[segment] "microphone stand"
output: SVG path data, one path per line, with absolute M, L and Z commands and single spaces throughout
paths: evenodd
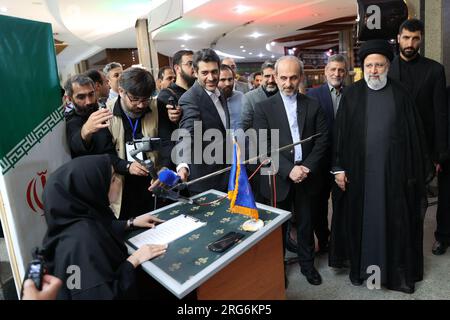
M 169 189 L 170 190 L 176 189 L 181 190 L 191 185 L 214 177 L 227 172 L 231 170 L 232 166 L 225 168 L 187 182 L 182 182 L 176 185 Z M 279 153 L 283 151 L 291 149 L 298 145 L 311 141 L 316 138 L 322 135 L 322 133 L 318 133 L 307 138 L 292 144 L 287 145 L 277 149 L 271 150 L 269 154 L 275 153 Z M 246 165 L 256 160 L 265 159 L 263 160 L 269 159 L 268 157 L 269 151 L 268 153 L 262 154 L 245 161 L 241 164 Z M 273 193 L 272 196 L 273 198 Z

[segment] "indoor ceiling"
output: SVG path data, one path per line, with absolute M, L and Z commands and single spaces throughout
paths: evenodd
M 271 57 L 275 58 L 283 54 L 285 47 L 293 48 L 309 42 L 308 49 L 327 49 L 335 45 L 337 34 L 332 30 L 311 32 L 308 27 L 331 20 L 349 17 L 344 24 L 351 24 L 357 13 L 357 0 L 209 0 L 184 0 L 184 12 L 180 18 L 151 33 L 158 52 L 170 56 L 175 52 L 183 48 L 195 50 L 206 47 L 212 47 L 221 52 L 235 56 L 242 61 L 261 61 Z M 163 0 L 11 0 L 0 0 L 0 14 L 8 15 L 51 23 L 55 37 L 59 42 L 60 49 L 65 45 L 57 57 L 59 68 L 75 64 L 106 48 L 136 48 L 136 38 L 134 30 L 136 19 L 148 16 L 150 10 L 161 10 L 157 13 L 159 17 L 169 16 L 167 9 L 172 5 L 157 7 Z M 312 33 L 311 37 L 298 35 Z M 168 0 L 174 2 L 183 0 Z

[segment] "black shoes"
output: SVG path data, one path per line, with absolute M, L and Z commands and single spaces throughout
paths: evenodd
M 361 286 L 363 284 L 363 280 L 360 278 L 355 277 L 351 276 L 349 277 L 352 284 L 352 285 L 357 286 Z
M 312 285 L 319 285 L 322 283 L 322 279 L 320 274 L 318 272 L 313 266 L 311 269 L 305 270 L 302 269 L 301 272 L 306 278 L 308 282 Z
M 439 241 L 437 241 L 433 244 L 432 253 L 435 255 L 441 255 L 445 253 L 448 247 L 448 245 L 449 244 L 445 243 Z

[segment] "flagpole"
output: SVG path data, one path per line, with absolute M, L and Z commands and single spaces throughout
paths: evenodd
M 217 176 L 226 172 L 230 171 L 232 167 L 231 166 L 226 168 L 219 170 L 209 174 L 187 182 L 183 182 L 176 185 L 168 190 L 179 189 L 183 189 L 191 185 L 213 177 Z M 292 144 L 287 145 L 277 149 L 270 151 L 270 154 L 277 153 L 294 148 L 296 146 L 310 141 L 322 135 L 322 133 L 317 133 L 305 139 Z M 268 152 L 245 161 L 241 164 L 246 165 L 254 161 L 268 156 L 269 152 Z

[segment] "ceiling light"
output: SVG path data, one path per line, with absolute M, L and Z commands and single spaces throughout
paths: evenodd
M 275 57 L 275 55 L 271 55 L 271 58 L 274 59 Z
M 179 47 L 184 48 L 186 46 L 183 44 Z
M 245 47 L 242 45 L 239 47 L 242 49 Z
M 207 29 L 213 26 L 214 25 L 207 22 L 204 22 L 202 23 L 197 26 L 198 28 Z
M 244 50 L 243 48 L 242 52 L 246 52 L 245 48 Z
M 234 8 L 233 7 L 233 11 L 237 13 L 237 14 L 241 14 L 251 9 L 250 7 L 242 5 L 239 5 Z
M 258 55 L 260 58 L 264 56 L 262 53 L 258 53 L 260 54 Z
M 295 48 L 291 49 L 295 52 L 297 49 L 298 48 Z
M 277 43 L 273 41 L 269 44 L 272 46 L 275 46 L 276 44 Z
M 251 55 L 254 53 L 250 52 L 247 54 Z
M 5 7 L 0 7 L 0 11 L 4 13 L 5 13 L 9 10 Z
M 261 37 L 263 35 L 257 32 L 255 32 L 250 35 L 250 36 L 256 39 L 257 38 Z
M 188 41 L 193 38 L 193 37 L 187 34 L 184 34 L 183 36 L 179 38 L 181 40 Z

